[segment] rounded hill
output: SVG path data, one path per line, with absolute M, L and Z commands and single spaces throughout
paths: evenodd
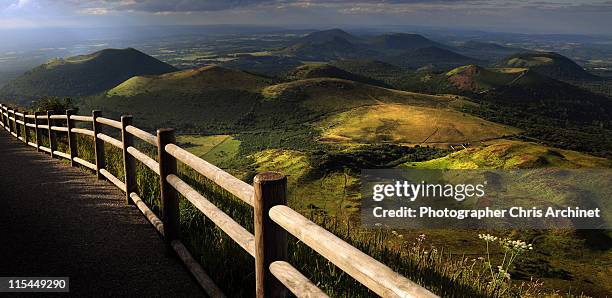
M 103 96 L 99 96 L 87 103 L 87 109 L 101 109 L 106 113 L 118 115 L 128 112 L 141 122 L 141 126 L 145 128 L 170 127 L 180 128 L 184 131 L 196 131 L 200 133 L 208 131 L 223 132 L 232 127 L 251 112 L 261 97 L 260 89 L 271 84 L 270 79 L 246 72 L 215 66 L 208 66 L 195 69 L 181 71 L 155 76 L 137 76 L 128 80 L 109 91 Z
M 96 94 L 109 89 L 134 76 L 161 74 L 176 71 L 174 67 L 132 48 L 126 49 L 107 49 L 90 54 L 52 60 L 31 70 L 9 83 L 0 90 L 0 94 L 10 99 L 18 100 L 22 103 L 27 103 L 36 98 L 49 96 L 66 97 L 84 96 Z
M 369 40 L 369 44 L 377 48 L 387 50 L 406 50 L 430 47 L 437 47 L 444 48 L 445 46 L 426 38 L 423 36 L 418 34 L 400 33 L 391 33 L 375 36 Z
M 501 66 L 506 67 L 513 67 L 528 68 L 536 72 L 556 79 L 569 80 L 573 80 L 596 79 L 597 77 L 589 73 L 582 67 L 575 62 L 568 58 L 559 54 L 552 52 L 531 52 L 529 53 L 523 53 L 512 55 L 506 58 L 501 62 Z
M 372 105 L 384 103 L 396 103 L 434 107 L 445 107 L 459 103 L 460 101 L 447 96 L 440 96 L 401 91 L 361 83 L 342 79 L 330 78 L 314 78 L 273 85 L 263 89 L 262 93 L 268 102 L 274 102 L 281 105 L 298 105 L 320 115 L 341 111 L 345 111 L 359 106 Z
M 378 55 L 378 53 L 358 43 L 354 43 L 342 37 L 334 36 L 330 39 L 315 43 L 311 42 L 307 42 L 297 43 L 277 52 L 278 55 L 292 57 L 307 61 L 326 61 L 340 59 L 350 59 Z
M 346 40 L 353 43 L 357 43 L 361 41 L 359 38 L 343 30 L 336 28 L 331 29 L 318 31 L 316 31 L 308 34 L 293 41 L 292 44 L 319 44 L 329 42 L 334 40 L 338 38 Z
M 215 66 L 206 66 L 199 68 L 175 72 L 153 76 L 136 76 L 124 82 L 107 92 L 107 96 L 116 96 L 127 97 L 142 94 L 153 94 L 163 92 L 169 93 L 196 94 L 209 90 L 222 90 L 226 89 L 237 90 L 250 90 L 255 91 L 268 85 L 271 80 L 264 77 L 238 70 Z
M 387 86 L 380 81 L 346 71 L 337 67 L 327 64 L 311 64 L 297 67 L 288 73 L 286 77 L 291 80 L 296 80 L 316 78 L 334 78 L 347 80 L 382 86 Z

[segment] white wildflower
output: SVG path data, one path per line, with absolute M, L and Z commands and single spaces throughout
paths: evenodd
M 498 237 L 490 235 L 491 234 L 479 234 L 478 237 L 486 242 L 492 242 L 497 240 L 498 238 Z

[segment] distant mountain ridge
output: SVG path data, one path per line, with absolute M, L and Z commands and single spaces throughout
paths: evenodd
M 487 42 L 470 40 L 461 44 L 457 45 L 453 47 L 458 53 L 471 57 L 478 57 L 479 59 L 491 61 L 496 62 L 508 56 L 520 53 L 526 53 L 531 51 L 526 49 L 507 46 L 491 42 Z
M 423 36 L 418 34 L 402 33 L 390 33 L 372 37 L 367 41 L 369 45 L 386 51 L 391 50 L 397 50 L 402 51 L 429 47 L 448 48 L 444 45 L 426 38 Z
M 0 96 L 27 105 L 31 100 L 46 96 L 69 97 L 93 95 L 107 90 L 134 76 L 141 75 L 154 75 L 177 71 L 174 67 L 132 48 L 125 49 L 106 49 L 90 54 L 52 60 L 31 70 L 4 86 L 0 91 Z
M 419 34 L 399 33 L 391 33 L 369 37 L 358 37 L 339 29 L 317 31 L 297 39 L 288 47 L 279 51 L 278 54 L 310 61 L 322 61 L 356 59 L 376 59 L 408 68 L 414 68 L 429 67 L 434 69 L 451 67 L 472 63 L 481 63 L 478 59 L 468 57 L 452 51 L 451 47 L 431 40 Z
M 291 43 L 292 45 L 301 44 L 319 44 L 331 41 L 337 38 L 343 39 L 352 43 L 358 43 L 363 41 L 363 40 L 343 30 L 336 28 L 333 29 L 317 31 L 310 33 L 305 36 L 298 38 Z
M 326 39 L 315 39 L 315 42 L 302 42 L 296 43 L 280 51 L 279 54 L 283 56 L 297 57 L 299 59 L 313 61 L 320 61 L 357 58 L 367 56 L 375 56 L 380 54 L 375 51 L 370 49 L 362 44 L 353 43 L 341 36 L 326 36 Z

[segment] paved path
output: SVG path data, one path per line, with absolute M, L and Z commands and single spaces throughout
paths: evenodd
M 40 153 L 18 141 L 2 129 L 0 139 L 0 276 L 70 276 L 70 296 L 87 297 L 186 297 L 204 296 L 203 292 L 177 259 L 165 256 L 163 243 L 155 231 L 136 207 L 125 205 L 123 194 L 110 184 L 58 160 L 53 160 L 46 154 Z

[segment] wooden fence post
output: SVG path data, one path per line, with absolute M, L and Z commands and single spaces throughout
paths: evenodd
M 9 129 L 9 133 L 13 134 L 13 122 L 10 120 L 11 114 L 12 113 L 10 107 L 8 107 L 6 113 L 7 111 L 7 121 Z
M 47 113 L 47 118 L 48 134 L 49 142 L 50 154 L 52 158 L 54 157 L 54 153 L 56 146 L 56 135 L 54 131 L 51 128 L 53 121 L 51 118 L 52 114 L 53 116 L 53 111 L 48 110 Z
M 2 126 L 6 129 L 6 122 L 4 114 L 4 104 L 0 104 L 0 121 L 2 122 Z
M 7 125 L 8 122 L 4 114 L 5 110 L 5 106 L 2 104 L 0 107 L 0 113 L 2 114 L 0 114 L 3 124 L 4 128 L 8 130 Z
M 0 104 L 0 120 L 2 124 L 2 125 L 5 129 L 6 126 L 5 124 L 4 111 L 4 105 L 2 104 Z
M 2 105 L 2 107 L 0 111 L 3 114 L 1 114 L 5 129 L 9 130 L 8 129 L 8 122 L 7 118 L 4 114 L 6 107 L 5 105 Z
M 25 133 L 22 132 L 22 128 L 17 122 L 18 119 L 16 118 L 18 117 L 15 113 L 15 120 L 19 128 L 17 129 L 18 131 L 18 138 L 20 137 L 24 138 L 25 137 Z M 25 119 L 24 122 L 23 127 L 25 131 Z M 16 113 L 19 113 L 18 109 L 17 111 L 16 109 Z M 23 114 L 26 112 L 21 113 Z M 24 141 L 23 139 L 22 141 Z
M 6 117 L 7 124 L 9 133 L 12 133 L 13 131 L 12 126 L 13 124 L 10 119 L 11 111 L 9 108 L 7 108 L 6 113 L 7 114 Z
M 35 138 L 36 146 L 37 151 L 40 152 L 41 140 L 39 133 L 38 122 L 38 116 L 42 113 L 38 112 L 35 112 L 34 115 L 35 134 Z
M 8 118 L 9 117 L 8 108 L 6 105 L 3 105 L 2 113 L 4 121 L 5 127 L 6 130 L 10 132 L 10 122 Z M 6 112 L 6 115 L 3 114 Z
M 5 121 L 5 125 L 7 130 L 10 134 L 11 129 L 10 126 L 10 124 L 11 126 L 9 117 L 10 115 L 9 111 L 8 106 L 7 107 L 5 104 L 3 113 L 6 112 L 6 115 L 4 117 Z
M 23 112 L 24 131 L 24 143 L 27 145 L 29 145 L 29 133 L 27 124 L 27 115 L 28 115 L 26 111 Z
M 2 116 L 4 123 L 5 129 L 8 130 L 9 130 L 8 112 L 8 110 L 7 106 L 3 105 L 2 108 Z M 4 114 L 6 111 L 7 115 L 5 116 Z
M 72 132 L 72 128 L 74 128 L 75 124 L 74 120 L 70 119 L 73 114 L 74 114 L 74 110 L 69 108 L 66 112 L 67 121 L 66 123 L 68 131 L 67 135 L 68 141 L 69 152 L 70 156 L 71 166 L 75 167 L 77 164 L 74 158 L 77 157 L 77 147 L 76 134 Z
M 7 120 L 9 131 L 9 133 L 13 134 L 13 122 L 10 120 L 11 110 L 7 108 Z
M 289 294 L 283 284 L 274 277 L 269 268 L 270 264 L 275 261 L 288 261 L 288 253 L 287 232 L 271 220 L 269 216 L 269 210 L 276 205 L 287 205 L 287 179 L 283 174 L 276 172 L 264 172 L 255 176 L 254 181 L 254 233 L 256 250 L 255 255 L 256 297 L 260 298 L 267 297 L 285 297 Z
M 101 174 L 100 170 L 105 168 L 105 160 L 104 141 L 100 140 L 97 136 L 100 130 L 99 122 L 97 124 L 97 118 L 101 116 L 101 111 L 95 110 L 92 113 L 93 122 L 92 120 L 92 129 L 94 133 L 94 142 L 95 154 L 96 168 L 96 172 L 97 178 L 102 180 L 106 178 Z
M 15 133 L 17 138 L 19 138 L 20 134 L 20 130 L 17 121 L 17 115 L 16 117 L 17 110 L 15 109 L 14 108 L 12 112 L 13 116 L 14 127 Z
M 177 175 L 177 163 L 176 159 L 165 151 L 165 145 L 175 143 L 174 129 L 157 129 L 158 147 L 158 152 L 160 179 L 160 186 L 162 210 L 162 220 L 164 224 L 164 238 L 167 254 L 171 254 L 173 250 L 171 244 L 173 240 L 180 239 L 180 222 L 179 203 L 177 191 L 169 184 L 166 178 L 171 174 Z
M 135 158 L 127 151 L 129 146 L 130 147 L 134 146 L 134 138 L 130 133 L 126 131 L 126 127 L 132 125 L 133 121 L 133 117 L 130 115 L 124 115 L 121 117 L 122 131 L 123 155 L 124 167 L 124 172 L 126 191 L 126 203 L 131 205 L 132 201 L 130 195 L 132 192 L 137 193 L 136 172 L 136 167 Z

